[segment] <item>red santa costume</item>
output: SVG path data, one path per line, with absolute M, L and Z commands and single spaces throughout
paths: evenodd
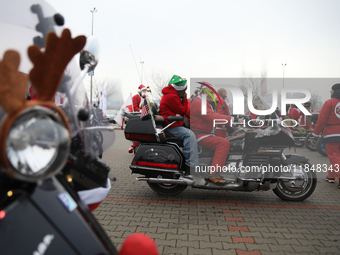
M 146 90 L 147 88 L 142 83 L 138 88 L 138 93 L 132 97 L 132 107 L 134 112 L 139 112 L 141 109 L 140 105 L 142 96 L 146 94 Z M 131 145 L 128 151 L 129 153 L 133 153 L 134 149 L 134 148 L 138 147 L 138 142 L 133 142 L 133 143 L 132 147 Z
M 216 113 L 218 113 L 224 115 L 230 115 L 230 111 L 228 106 L 224 100 L 222 100 L 222 104 L 218 101 L 216 101 L 216 108 L 215 106 Z M 217 136 L 225 138 L 227 137 L 227 133 L 226 126 L 228 124 L 219 124 L 221 125 L 217 125 L 215 132 Z
M 289 111 L 287 115 L 288 117 L 297 121 L 299 120 L 300 116 L 300 115 L 297 109 L 292 105 L 289 110 Z
M 326 151 L 330 161 L 331 166 L 328 170 L 328 177 L 325 179 L 330 182 L 334 182 L 334 179 L 337 178 L 340 180 L 340 83 L 332 86 L 331 99 L 327 100 L 324 104 L 320 112 L 317 123 L 313 131 L 313 136 L 318 136 L 323 129 L 323 134 L 325 139 L 326 147 Z M 340 183 L 338 187 L 340 188 Z
M 193 101 L 190 108 L 191 116 L 191 130 L 195 133 L 197 140 L 198 144 L 215 151 L 212 161 L 211 166 L 215 167 L 215 169 L 222 168 L 225 164 L 226 159 L 229 151 L 230 145 L 229 141 L 221 137 L 215 135 L 214 120 L 216 119 L 227 120 L 229 124 L 231 120 L 231 115 L 227 116 L 215 112 L 213 108 L 207 100 L 206 109 L 206 114 L 203 116 L 201 107 L 202 105 L 202 101 L 201 96 L 197 96 Z M 214 176 L 209 176 L 208 180 L 214 183 L 219 184 L 225 184 L 226 182 L 222 179 L 215 175 L 215 171 L 210 173 Z M 211 89 L 212 85 L 202 81 L 201 86 L 202 89 Z
M 140 85 L 138 88 L 138 93 L 132 97 L 133 109 L 134 112 L 139 112 L 141 108 L 139 107 L 141 102 L 141 99 L 144 93 L 145 96 L 146 90 L 147 89 L 144 85 Z
M 300 122 L 300 126 L 306 129 L 308 129 L 312 128 L 313 124 L 311 121 L 311 116 L 306 116 L 301 110 L 299 113 L 300 117 L 301 115 Z M 312 103 L 308 102 L 304 104 L 305 108 L 311 113 L 314 111 L 311 109 L 310 108 L 311 104 Z

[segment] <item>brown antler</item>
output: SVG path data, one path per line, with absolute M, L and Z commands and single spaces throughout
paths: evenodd
M 80 51 L 84 46 L 86 42 L 86 36 L 79 36 L 73 39 L 71 37 L 71 32 L 66 28 L 59 39 L 55 33 L 49 33 L 46 42 L 45 52 L 41 52 L 39 48 L 36 45 L 29 47 L 28 52 L 29 57 L 33 63 L 34 67 L 29 74 L 30 79 L 37 92 L 37 99 L 43 101 L 54 101 L 54 97 L 55 93 L 58 89 L 60 83 L 65 69 L 67 65 L 74 55 Z
M 24 74 L 18 71 L 18 69 L 20 62 L 20 57 L 19 53 L 15 51 L 10 50 L 5 52 L 3 59 L 3 61 L 0 61 L 0 105 L 3 109 L 3 110 L 9 114 L 11 114 L 15 112 L 19 109 L 25 104 L 25 100 L 27 85 L 27 79 Z

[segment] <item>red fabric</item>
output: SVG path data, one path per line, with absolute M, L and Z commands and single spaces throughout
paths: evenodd
M 215 108 L 216 108 L 216 112 L 220 114 L 226 115 L 230 115 L 230 111 L 228 106 L 224 100 L 222 101 L 222 105 L 218 99 L 217 104 Z M 224 125 L 220 124 L 222 125 L 217 125 L 217 127 L 215 131 L 216 135 L 220 137 L 226 138 L 227 136 L 226 126 L 227 124 Z M 223 110 L 223 106 L 225 106 L 225 107 Z
M 313 123 L 312 122 L 307 120 L 307 124 L 306 122 L 307 116 L 301 111 L 299 113 L 300 117 L 301 115 L 300 122 L 300 126 L 306 129 L 308 129 L 312 127 L 313 125 Z M 314 111 L 310 110 L 311 113 Z M 309 118 L 311 117 L 309 116 L 307 117 Z
M 216 170 L 220 167 L 222 168 L 225 164 L 226 160 L 230 147 L 230 142 L 227 140 L 221 137 L 215 136 L 209 136 L 199 141 L 198 144 L 199 144 L 211 150 L 215 150 L 215 152 L 212 161 L 211 166 L 214 166 Z
M 320 112 L 317 123 L 313 131 L 314 134 L 319 135 L 322 130 L 326 124 L 330 126 L 325 127 L 323 134 L 325 138 L 329 135 L 334 135 L 340 138 L 340 118 L 337 117 L 335 113 L 335 108 L 338 103 L 340 103 L 340 99 L 333 98 L 328 100 L 324 103 L 324 104 Z
M 299 120 L 300 116 L 300 115 L 297 109 L 293 108 L 292 107 L 289 111 L 289 113 L 287 115 L 288 117 L 297 121 Z
M 118 255 L 159 255 L 156 243 L 150 237 L 145 234 L 139 233 L 134 233 L 125 239 L 120 250 L 119 249 Z
M 102 202 L 97 202 L 99 203 L 89 204 L 88 206 L 91 212 L 95 210 L 101 203 Z
M 132 97 L 133 109 L 134 112 L 138 112 L 140 111 L 140 107 L 139 107 L 141 100 L 141 98 L 139 94 L 137 94 Z
M 163 97 L 161 98 L 159 110 L 160 110 L 160 114 L 164 117 L 165 121 L 165 125 L 171 124 L 167 121 L 167 117 L 171 116 L 175 116 L 176 114 L 188 116 L 190 115 L 189 101 L 188 101 L 186 97 L 183 101 L 179 96 L 175 88 L 170 85 L 162 89 Z M 172 125 L 168 128 L 173 128 L 177 126 L 183 126 L 183 122 L 181 121 L 177 121 Z
M 192 103 L 190 108 L 191 124 L 191 130 L 196 131 L 202 132 L 204 134 L 196 134 L 196 138 L 199 138 L 207 134 L 209 134 L 213 132 L 214 126 L 213 127 L 215 118 L 216 119 L 226 120 L 229 122 L 226 124 L 230 124 L 231 118 L 231 116 L 228 116 L 214 112 L 211 106 L 207 100 L 207 114 L 202 116 L 201 111 L 201 105 L 202 101 L 200 97 L 196 97 Z
M 37 98 L 37 96 L 35 88 L 33 88 L 32 84 L 29 89 L 29 93 L 30 93 L 31 100 L 36 100 Z
M 326 143 L 326 151 L 330 161 L 330 163 L 332 167 L 328 169 L 328 176 L 331 180 L 332 179 L 338 178 L 340 181 L 340 143 Z
M 207 114 L 202 116 L 201 111 L 201 107 L 202 101 L 200 97 L 196 97 L 192 103 L 190 108 L 191 116 L 191 130 L 196 131 L 203 132 L 200 134 L 195 134 L 197 139 L 212 133 L 213 130 L 214 120 L 215 119 L 227 120 L 229 125 L 231 119 L 231 115 L 227 116 L 219 113 L 214 112 L 210 104 L 207 101 Z M 225 164 L 226 158 L 228 154 L 230 146 L 230 142 L 222 137 L 212 135 L 202 139 L 198 141 L 198 144 L 210 149 L 215 150 L 211 166 L 217 167 L 218 166 L 223 167 Z

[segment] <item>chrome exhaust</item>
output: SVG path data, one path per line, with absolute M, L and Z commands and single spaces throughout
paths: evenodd
M 157 178 L 153 178 L 139 177 L 135 179 L 138 181 L 146 181 L 152 183 L 161 183 L 170 184 L 185 185 L 192 186 L 195 182 L 194 180 L 186 178 L 181 177 L 178 179 L 169 179 Z

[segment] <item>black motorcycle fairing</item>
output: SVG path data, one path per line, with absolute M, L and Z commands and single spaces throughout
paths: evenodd
M 179 148 L 177 144 L 169 143 L 167 144 L 141 144 L 138 148 L 132 162 L 130 166 L 132 173 L 138 173 L 146 175 L 152 174 L 153 175 L 158 175 L 157 171 L 173 176 L 173 174 L 179 171 L 184 170 L 184 164 L 183 160 L 184 158 L 183 154 Z
M 0 220 L 0 241 L 1 253 L 6 254 L 25 254 L 29 251 L 32 255 L 36 250 L 41 252 L 39 246 L 43 245 L 45 248 L 44 254 L 107 254 L 107 249 L 103 245 L 98 236 L 98 226 L 96 226 L 96 231 L 93 230 L 93 222 L 89 225 L 83 223 L 88 220 L 84 216 L 88 210 L 87 206 L 78 207 L 83 204 L 73 195 L 66 191 L 57 179 L 53 177 L 44 181 L 41 185 L 36 185 L 31 194 L 23 192 L 16 196 L 16 198 L 12 203 L 7 205 L 3 210 L 7 215 Z M 117 254 L 116 249 L 111 245 L 110 254 Z M 25 245 L 18 245 L 18 240 L 25 240 Z

